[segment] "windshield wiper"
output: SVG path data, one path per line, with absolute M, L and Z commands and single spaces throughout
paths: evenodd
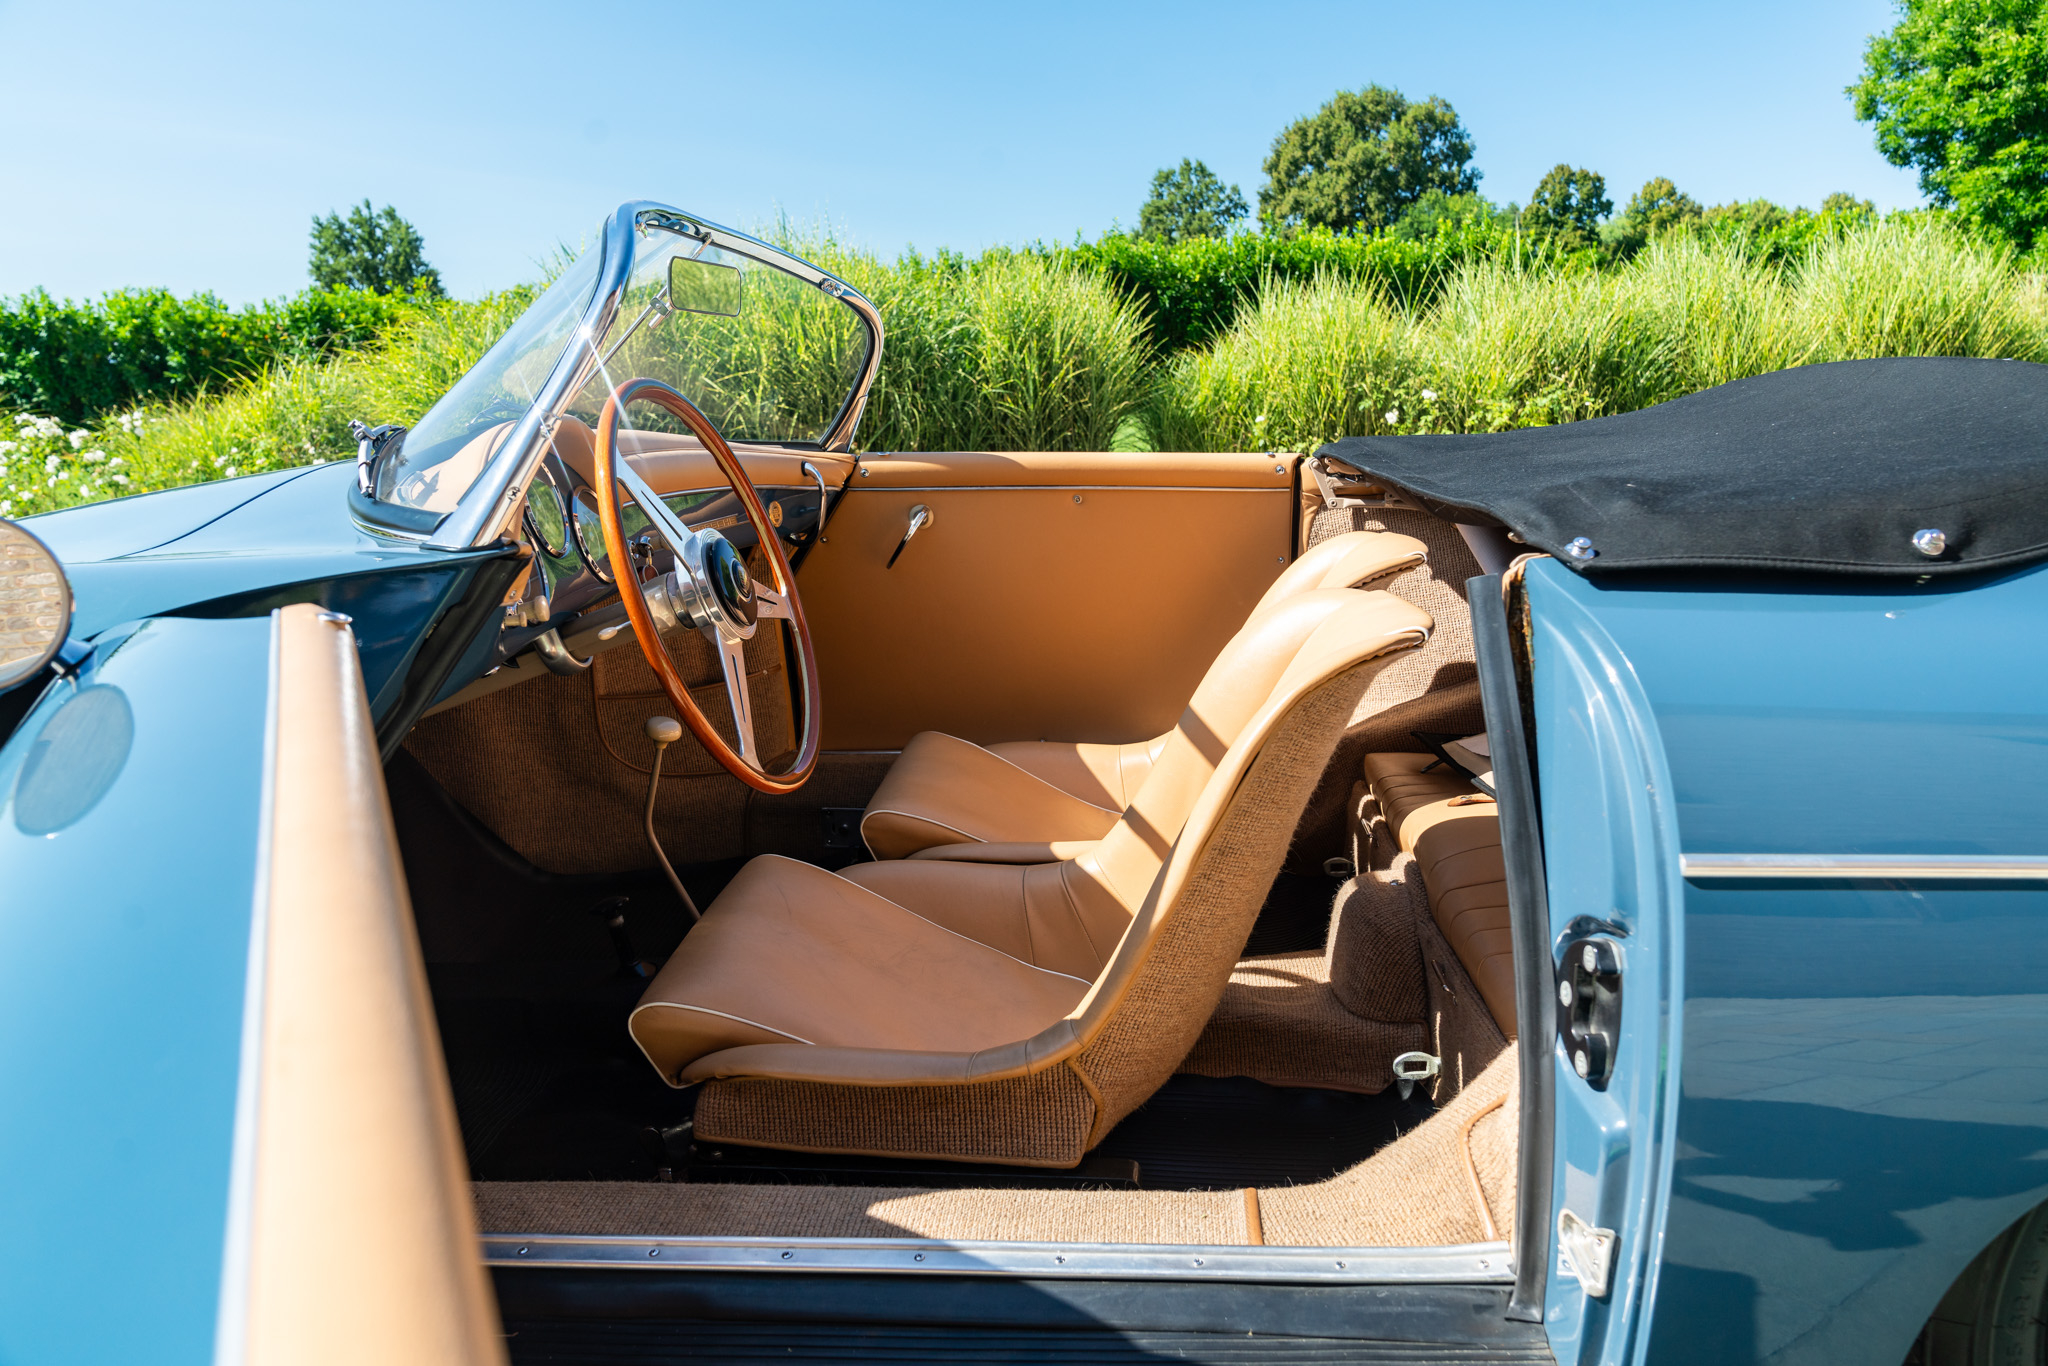
M 358 443 L 356 467 L 358 489 L 366 497 L 374 497 L 375 474 L 378 463 L 388 448 L 394 450 L 408 429 L 402 425 L 386 424 L 371 428 L 360 420 L 352 419 L 348 424 L 350 432 Z

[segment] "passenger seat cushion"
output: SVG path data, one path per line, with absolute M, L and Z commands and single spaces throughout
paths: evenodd
M 939 732 L 924 732 L 912 737 L 862 814 L 861 834 L 876 858 L 900 859 L 922 848 L 964 841 L 1092 841 L 1106 834 L 1121 813 L 1088 803 L 982 747 Z
M 1088 990 L 1088 981 L 1041 970 L 916 915 L 855 883 L 795 860 L 765 856 L 749 862 L 705 914 L 654 980 L 628 1021 L 631 1034 L 663 1077 L 675 1083 L 686 1066 L 698 1077 L 718 1072 L 718 1054 L 734 1048 L 765 1044 L 937 1053 L 968 1052 L 1029 1038 L 1063 1018 Z
M 1435 922 L 1464 965 L 1504 1033 L 1512 1034 L 1515 1018 L 1514 967 L 1506 879 L 1496 806 L 1462 777 L 1425 754 L 1376 754 L 1367 756 L 1363 767 L 1375 800 L 1402 850 L 1415 856 Z

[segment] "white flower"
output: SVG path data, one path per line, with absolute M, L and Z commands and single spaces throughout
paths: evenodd
M 1438 396 L 1436 392 L 1426 388 L 1421 391 L 1421 396 L 1425 402 L 1434 402 Z
M 225 477 L 236 477 L 238 473 L 237 467 L 232 465 L 222 466 L 222 472 Z
M 109 459 L 108 463 L 110 468 L 120 467 L 127 463 L 125 457 L 115 456 Z
M 30 424 L 35 436 L 43 438 L 55 438 L 63 435 L 63 429 L 60 423 L 51 418 L 41 417 L 30 418 Z
M 1261 425 L 1267 422 L 1267 415 L 1261 414 L 1254 418 L 1254 425 Z
M 1390 409 L 1384 415 L 1385 420 L 1389 425 L 1398 423 L 1400 415 L 1398 409 Z
M 112 481 L 118 485 L 125 486 L 131 481 L 128 475 L 120 473 L 116 473 L 111 476 Z
M 6 441 L 0 441 L 0 458 L 18 449 L 20 445 L 16 442 Z
M 74 430 L 68 434 L 69 443 L 74 451 L 82 449 L 85 441 L 89 435 L 88 431 L 83 429 Z
M 59 456 L 53 454 L 46 457 L 44 467 L 46 473 L 54 473 L 60 468 L 61 462 Z
M 85 463 L 92 464 L 103 463 L 108 459 L 103 451 L 95 449 L 83 452 L 82 459 Z

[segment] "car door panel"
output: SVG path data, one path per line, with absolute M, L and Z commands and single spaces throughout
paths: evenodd
M 1043 738 L 1114 742 L 1149 737 L 1172 725 L 1207 667 L 1290 557 L 1295 509 L 1292 458 L 1243 454 L 959 453 L 867 458 L 834 505 L 825 535 L 804 562 L 799 581 L 817 644 L 824 702 L 825 747 L 837 750 L 895 749 L 920 730 L 936 729 L 978 742 Z M 902 540 L 918 505 L 931 519 L 906 545 Z

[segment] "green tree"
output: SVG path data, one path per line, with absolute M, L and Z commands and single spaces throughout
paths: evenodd
M 1569 251 L 1597 246 L 1599 226 L 1613 211 L 1613 204 L 1606 194 L 1604 177 L 1594 172 L 1560 163 L 1540 180 L 1523 215 L 1524 226 L 1533 233 L 1554 238 Z
M 424 258 L 422 238 L 416 229 L 388 205 L 374 213 L 368 198 L 346 215 L 332 214 L 313 218 L 309 269 L 314 282 L 322 289 L 352 288 L 380 294 L 404 293 L 432 298 L 445 297 L 438 273 Z
M 1697 201 L 1680 191 L 1668 177 L 1657 177 L 1645 183 L 1621 213 L 1601 227 L 1599 235 L 1602 242 L 1612 253 L 1625 258 L 1631 256 L 1650 240 L 1669 231 L 1686 229 L 1704 222 L 1704 211 Z
M 1448 194 L 1440 190 L 1429 190 L 1422 195 L 1402 213 L 1389 230 L 1390 237 L 1405 241 L 1425 243 L 1476 225 L 1497 225 L 1505 235 L 1512 232 L 1512 212 L 1496 206 L 1476 192 Z
M 1259 195 L 1260 217 L 1275 228 L 1377 229 L 1390 224 L 1431 189 L 1455 196 L 1474 191 L 1481 174 L 1470 166 L 1474 145 L 1451 105 L 1437 97 L 1415 103 L 1394 90 L 1374 85 L 1358 92 L 1340 92 L 1313 115 L 1295 122 L 1280 133 L 1262 167 L 1268 178 Z
M 1829 193 L 1822 201 L 1820 212 L 1845 220 L 1866 221 L 1875 218 L 1877 213 L 1874 203 L 1868 199 L 1860 199 L 1846 192 Z
M 1901 19 L 1893 29 L 1868 41 L 1863 78 L 1849 89 L 1858 119 L 1874 123 L 1878 150 L 1893 164 L 1917 168 L 1921 191 L 1937 204 L 1950 207 L 2025 251 L 2048 226 L 2048 10 L 2037 0 L 1900 0 Z
M 1177 168 L 1160 169 L 1153 178 L 1150 193 L 1140 212 L 1140 237 L 1172 243 L 1194 238 L 1227 236 L 1231 228 L 1248 216 L 1248 206 L 1238 186 L 1224 183 L 1202 161 L 1184 159 Z
M 1704 210 L 1702 220 L 1704 226 L 1714 233 L 1725 236 L 1744 235 L 1759 237 L 1779 231 L 1793 218 L 1793 213 L 1769 200 L 1760 198 L 1756 200 L 1715 205 Z

